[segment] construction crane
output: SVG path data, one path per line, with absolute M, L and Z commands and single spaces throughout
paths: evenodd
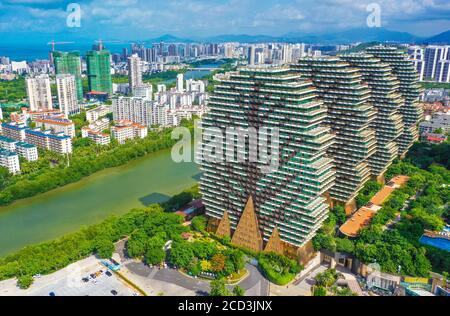
M 52 51 L 55 51 L 55 45 L 73 44 L 75 42 L 56 42 L 53 40 L 50 42 L 46 44 L 48 45 L 52 45 Z
M 99 49 L 99 50 L 103 50 L 104 48 L 104 44 L 107 43 L 122 43 L 119 41 L 105 41 L 101 39 L 97 40 L 95 42 L 97 45 Z

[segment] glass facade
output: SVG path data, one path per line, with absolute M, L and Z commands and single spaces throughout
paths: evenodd
M 89 90 L 99 92 L 105 92 L 112 96 L 112 86 L 110 52 L 105 50 L 100 51 L 89 51 L 87 54 L 87 66 L 89 86 Z

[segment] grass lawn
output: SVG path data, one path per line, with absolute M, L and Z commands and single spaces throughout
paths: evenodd
M 240 281 L 244 278 L 249 274 L 248 270 L 244 268 L 245 269 L 243 269 L 236 273 L 231 274 L 227 279 L 227 283 L 232 284 L 234 284 Z

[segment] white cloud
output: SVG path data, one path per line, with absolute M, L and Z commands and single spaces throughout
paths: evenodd
M 395 29 L 427 31 L 422 29 L 426 24 L 429 33 L 437 33 L 434 29 L 442 28 L 445 22 L 434 23 L 430 22 L 450 20 L 450 1 L 446 0 L 151 0 L 73 0 L 81 4 L 83 32 L 95 33 L 121 37 L 134 36 L 155 36 L 165 33 L 177 32 L 178 36 L 203 35 L 212 35 L 236 33 L 279 35 L 294 31 L 313 32 L 332 32 L 347 28 L 364 27 L 368 13 L 366 9 L 368 4 L 375 2 L 381 5 L 382 25 Z M 48 18 L 53 22 L 48 24 L 49 31 L 62 31 L 66 16 L 65 7 L 69 1 L 57 0 L 0 0 L 0 15 L 4 21 L 13 20 L 18 24 L 10 24 L 9 29 L 24 28 L 27 23 L 17 21 L 26 20 L 36 20 L 29 26 L 33 31 L 33 25 L 40 27 Z M 416 26 L 420 20 L 422 26 Z M 7 28 L 2 20 L 3 28 Z

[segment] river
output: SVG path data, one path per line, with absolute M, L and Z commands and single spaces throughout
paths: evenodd
M 211 73 L 211 70 L 200 70 L 196 69 L 198 70 L 189 70 L 184 73 L 184 80 L 195 79 L 193 80 L 198 80 Z M 219 69 L 219 67 L 221 63 L 219 62 L 215 62 L 217 63 L 211 63 L 199 65 L 197 68 L 212 68 Z M 164 81 L 163 83 L 166 84 L 174 83 L 176 80 L 176 78 L 172 78 L 174 79 L 169 79 Z
M 142 207 L 153 203 L 165 201 L 171 196 L 195 184 L 200 176 L 200 172 L 196 163 L 174 163 L 171 158 L 169 150 L 164 150 L 146 156 L 120 167 L 103 170 L 80 181 L 34 197 L 18 201 L 9 206 L 0 208 L 0 257 L 15 251 L 27 245 L 34 244 L 53 239 L 77 230 L 81 227 L 97 223 L 109 216 L 123 214 L 134 208 Z

